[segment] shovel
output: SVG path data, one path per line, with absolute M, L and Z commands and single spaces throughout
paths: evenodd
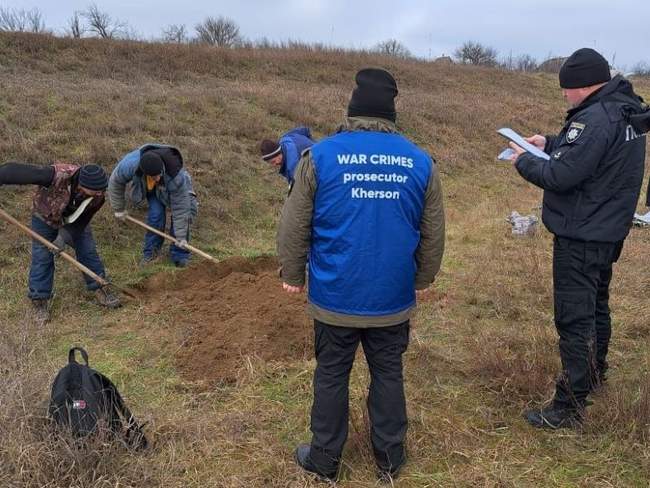
M 143 222 L 139 220 L 134 218 L 127 214 L 124 218 L 126 220 L 140 226 L 149 231 L 173 243 L 178 244 L 178 240 L 172 236 L 165 233 L 155 228 L 150 226 Z M 217 259 L 195 247 L 188 244 L 184 247 L 188 250 L 216 264 L 220 263 Z
M 137 299 L 137 297 L 127 290 L 111 283 L 95 273 L 74 258 L 37 233 L 14 218 L 3 210 L 0 208 L 0 216 L 6 221 L 16 226 L 21 230 L 48 248 L 53 253 L 63 258 L 83 273 L 91 278 L 99 284 L 102 288 L 110 285 L 111 286 L 125 295 L 132 298 Z

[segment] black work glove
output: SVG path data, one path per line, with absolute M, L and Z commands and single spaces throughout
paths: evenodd
M 58 252 L 53 250 L 54 255 L 58 255 L 62 251 L 64 251 L 66 245 L 72 246 L 72 237 L 68 231 L 62 228 L 61 228 L 56 238 L 52 243 L 58 248 Z

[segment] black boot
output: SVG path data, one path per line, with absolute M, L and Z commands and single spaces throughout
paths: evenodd
M 551 404 L 551 405 L 540 410 L 536 409 L 525 412 L 524 416 L 528 423 L 534 427 L 539 428 L 555 429 L 566 428 L 572 428 L 580 426 L 582 422 L 582 417 L 581 409 L 571 408 Z
M 402 468 L 406 463 L 406 454 L 404 449 L 403 449 L 398 461 L 389 459 L 385 454 L 382 454 L 375 451 L 375 458 L 378 470 L 377 475 L 380 482 L 386 483 L 390 483 L 398 477 Z
M 322 470 L 313 463 L 310 457 L 310 444 L 301 444 L 295 449 L 294 457 L 297 464 L 306 471 L 315 475 L 319 480 L 327 482 L 335 482 L 337 477 L 338 467 L 337 467 L 332 470 Z
M 378 480 L 383 483 L 390 483 L 398 477 L 402 467 L 403 467 L 404 463 L 388 468 L 383 467 L 378 465 L 378 469 L 377 474 Z
M 32 299 L 33 314 L 35 322 L 39 325 L 45 325 L 50 320 L 49 303 L 48 299 Z

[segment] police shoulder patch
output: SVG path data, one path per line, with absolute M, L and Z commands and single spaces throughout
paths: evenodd
M 566 139 L 567 143 L 572 143 L 576 141 L 581 135 L 585 129 L 586 125 L 581 123 L 576 122 L 572 122 L 569 127 L 566 134 Z

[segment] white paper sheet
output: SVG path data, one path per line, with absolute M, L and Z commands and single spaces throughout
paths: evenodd
M 502 128 L 497 131 L 500 135 L 513 142 L 526 151 L 532 154 L 545 160 L 550 160 L 550 156 L 546 153 L 535 146 L 529 143 L 520 135 L 513 130 L 509 128 Z

